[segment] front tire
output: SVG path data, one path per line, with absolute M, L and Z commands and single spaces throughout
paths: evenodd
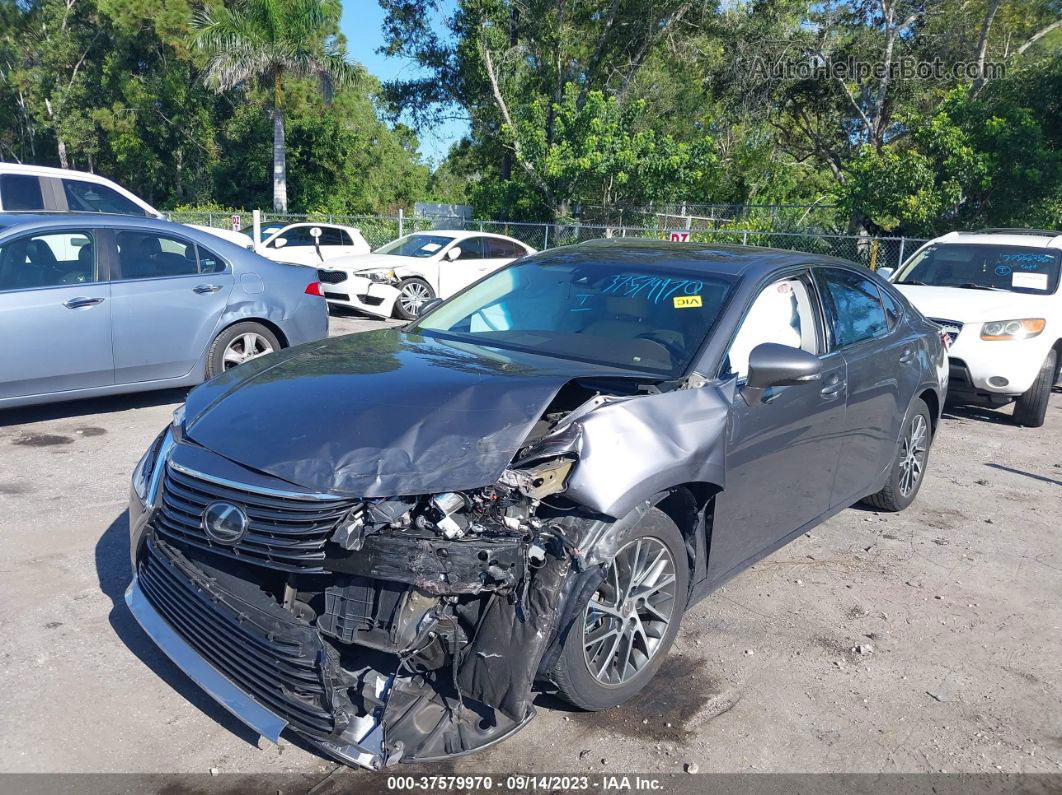
M 278 339 L 272 331 L 260 323 L 247 321 L 237 323 L 225 329 L 215 338 L 208 351 L 206 377 L 211 378 L 248 360 L 280 350 L 282 347 Z
M 864 502 L 876 509 L 888 512 L 902 511 L 912 503 L 921 487 L 928 461 L 932 437 L 932 425 L 928 406 L 920 399 L 916 399 L 912 405 L 911 413 L 904 426 L 898 448 L 889 472 L 885 487 L 878 493 L 866 498 Z
M 1045 360 L 1036 379 L 1030 388 L 1017 399 L 1013 415 L 1013 420 L 1016 425 L 1028 427 L 1040 427 L 1044 424 L 1053 384 L 1056 378 L 1057 351 L 1051 350 Z
M 689 567 L 684 540 L 678 527 L 663 511 L 652 507 L 622 541 L 620 548 L 607 566 L 605 579 L 592 596 L 568 633 L 551 677 L 563 699 L 584 710 L 595 711 L 623 704 L 644 688 L 659 668 L 677 634 L 688 596 Z
M 430 285 L 423 279 L 413 277 L 402 280 L 398 286 L 399 294 L 395 301 L 394 308 L 395 316 L 404 320 L 414 320 L 421 306 L 436 297 L 434 292 Z

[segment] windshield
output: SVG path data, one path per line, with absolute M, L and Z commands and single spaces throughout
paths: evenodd
M 714 325 L 735 283 L 731 277 L 666 269 L 640 269 L 600 262 L 541 264 L 533 260 L 519 262 L 489 276 L 427 314 L 411 330 L 431 336 L 437 334 L 494 346 L 653 372 L 675 377 L 684 373 Z
M 927 247 L 901 268 L 893 283 L 997 290 L 1041 294 L 1054 292 L 1058 286 L 1060 267 L 1060 252 L 1041 248 L 1001 245 L 975 244 L 940 244 Z
M 454 238 L 440 235 L 422 234 L 413 234 L 398 239 L 378 249 L 375 253 L 397 256 L 421 258 L 431 257 L 454 240 Z

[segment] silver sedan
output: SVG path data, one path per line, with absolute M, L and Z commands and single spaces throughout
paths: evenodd
M 0 324 L 5 340 L 0 357 L 0 408 L 110 394 L 193 385 L 255 357 L 327 336 L 327 307 L 314 269 L 272 262 L 217 237 L 186 226 L 153 219 L 99 215 L 24 215 L 0 213 Z

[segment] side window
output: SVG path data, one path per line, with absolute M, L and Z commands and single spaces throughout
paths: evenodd
M 96 248 L 92 233 L 87 230 L 66 230 L 22 237 L 5 243 L 0 248 L 0 291 L 4 291 L 91 283 L 97 281 Z
M 153 232 L 121 231 L 116 236 L 121 280 L 158 278 L 194 274 L 198 272 L 195 245 L 179 238 Z
M 822 282 L 826 312 L 834 348 L 842 348 L 886 333 L 889 326 L 877 286 L 870 280 L 850 271 L 832 268 L 823 268 L 817 272 Z
M 524 250 L 510 241 L 497 238 L 485 238 L 485 254 L 487 258 L 502 259 L 513 259 L 524 255 Z
M 461 248 L 461 253 L 457 260 L 462 260 L 484 259 L 484 238 L 480 237 L 473 237 L 459 241 L 457 245 Z
M 286 242 L 284 247 L 309 246 L 314 246 L 314 240 L 310 233 L 310 226 L 297 226 L 282 231 L 278 238 L 283 238 Z M 275 242 L 270 246 L 275 248 Z
M 219 273 L 224 271 L 226 266 L 224 261 L 211 252 L 201 247 L 197 247 L 200 273 Z
M 808 286 L 803 279 L 794 277 L 780 280 L 769 285 L 761 291 L 746 314 L 728 353 L 728 370 L 739 377 L 747 376 L 749 356 L 753 349 L 762 343 L 775 343 L 801 349 L 817 355 L 819 351 L 819 335 L 815 309 Z
M 5 211 L 41 210 L 45 209 L 41 187 L 40 180 L 37 176 L 18 174 L 7 174 L 0 176 L 0 201 Z
M 140 206 L 110 188 L 100 184 L 68 179 L 61 180 L 70 212 L 97 212 L 144 216 L 148 214 Z
M 903 314 L 901 304 L 889 290 L 879 286 L 879 293 L 887 318 L 889 330 L 893 329 Z
M 320 246 L 341 246 L 348 245 L 346 242 L 346 235 L 340 230 L 334 227 L 321 226 Z

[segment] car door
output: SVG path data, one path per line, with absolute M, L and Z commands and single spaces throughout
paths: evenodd
M 847 268 L 821 267 L 815 270 L 824 304 L 830 346 L 844 357 L 848 372 L 847 408 L 839 466 L 831 499 L 834 505 L 849 505 L 877 490 L 879 478 L 891 461 L 906 409 L 901 403 L 901 395 L 911 395 L 918 364 L 916 341 L 906 334 L 904 325 L 888 319 L 877 284 L 868 276 Z
M 747 310 L 730 347 L 723 374 L 737 377 L 737 391 L 728 421 L 726 447 L 726 484 L 717 498 L 709 561 L 709 579 L 715 579 L 774 547 L 785 538 L 827 511 L 840 450 L 839 428 L 845 416 L 846 366 L 843 357 L 827 349 L 819 300 L 809 273 L 805 270 L 774 280 L 763 288 Z M 757 345 L 769 342 L 797 347 L 819 356 L 823 364 L 820 381 L 761 390 L 750 389 L 745 385 L 749 355 Z
M 481 270 L 481 276 L 485 275 L 506 265 L 526 253 L 523 249 L 513 242 L 504 238 L 486 237 L 484 241 L 484 258 Z
M 147 228 L 116 230 L 110 249 L 116 265 L 112 270 L 112 339 L 116 383 L 134 383 L 178 378 L 188 374 L 201 358 L 215 335 L 233 285 L 232 267 L 217 255 L 185 238 Z
M 105 386 L 113 384 L 113 360 L 111 348 L 111 296 L 105 268 L 98 256 L 97 233 L 87 227 L 29 233 L 0 244 L 0 328 L 9 330 L 0 346 L 0 399 Z
M 340 227 L 325 225 L 317 226 L 321 233 L 318 239 L 318 247 L 315 253 L 319 254 L 319 259 L 313 264 L 319 264 L 332 258 L 351 255 L 355 253 L 349 235 Z
M 438 296 L 445 299 L 482 277 L 489 264 L 485 259 L 485 238 L 481 236 L 474 236 L 457 241 L 454 245 L 460 248 L 460 254 L 453 262 L 447 258 L 445 251 L 439 262 L 439 289 Z

